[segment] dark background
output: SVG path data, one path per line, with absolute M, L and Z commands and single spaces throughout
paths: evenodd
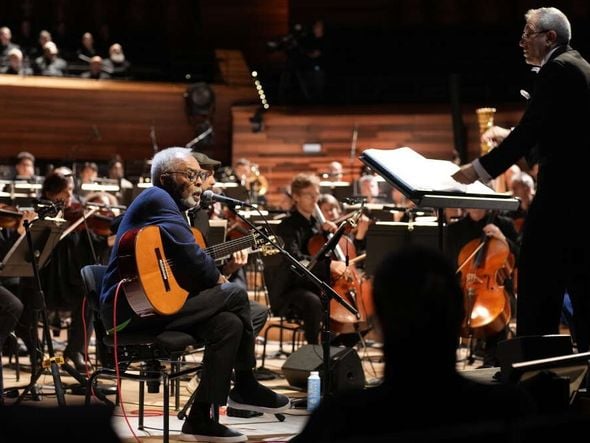
M 529 68 L 524 62 L 518 43 L 527 9 L 547 5 L 543 2 L 518 0 L 362 0 L 169 0 L 10 0 L 0 2 L 0 24 L 11 27 L 15 43 L 23 39 L 20 30 L 23 19 L 31 24 L 31 37 L 35 42 L 41 29 L 50 29 L 65 58 L 72 58 L 84 32 L 91 31 L 103 55 L 112 42 L 121 42 L 133 67 L 133 79 L 140 80 L 187 82 L 220 82 L 214 48 L 241 50 L 250 69 L 257 69 L 272 104 L 293 104 L 301 102 L 296 91 L 281 103 L 278 97 L 279 82 L 286 65 L 286 50 L 268 50 L 268 42 L 278 41 L 292 33 L 296 24 L 301 24 L 305 33 L 315 18 L 323 18 L 326 23 L 326 68 L 328 83 L 326 103 L 348 105 L 405 102 L 449 102 L 452 92 L 464 103 L 495 103 L 520 100 L 519 89 L 526 89 L 530 79 Z M 586 0 L 565 0 L 552 3 L 567 14 L 572 23 L 573 35 L 572 45 L 590 58 L 590 3 Z

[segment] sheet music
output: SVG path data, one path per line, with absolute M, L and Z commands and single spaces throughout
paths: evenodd
M 462 184 L 451 178 L 452 174 L 458 170 L 459 166 L 450 161 L 433 159 L 427 159 L 407 146 L 394 149 L 376 149 L 372 148 L 364 150 L 362 154 L 382 166 L 394 178 L 411 191 L 421 191 L 425 192 L 440 191 L 459 192 L 477 194 L 497 194 L 493 189 L 478 181 L 468 185 Z

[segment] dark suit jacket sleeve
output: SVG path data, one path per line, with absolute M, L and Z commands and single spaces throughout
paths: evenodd
M 567 91 L 572 82 L 571 74 L 568 70 L 566 65 L 555 60 L 551 60 L 540 70 L 536 88 L 519 123 L 501 144 L 480 158 L 481 165 L 493 177 L 497 177 L 509 167 L 531 151 L 544 135 L 551 131 L 552 127 L 559 126 L 552 116 L 562 108 L 563 97 L 571 95 L 571 91 Z M 541 156 L 548 154 L 540 152 Z

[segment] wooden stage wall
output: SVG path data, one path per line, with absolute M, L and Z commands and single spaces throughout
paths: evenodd
M 199 134 L 194 121 L 190 121 L 186 114 L 184 96 L 188 84 L 101 80 L 31 76 L 0 75 L 0 161 L 10 163 L 19 151 L 30 151 L 38 158 L 67 163 L 74 161 L 107 161 L 116 154 L 120 154 L 124 160 L 144 160 L 153 156 L 153 147 L 150 133 L 153 127 L 159 148 L 171 146 L 184 146 Z M 231 134 L 230 107 L 235 104 L 254 103 L 259 99 L 253 85 L 237 84 L 210 84 L 215 96 L 215 106 L 212 121 L 214 128 L 213 145 L 207 147 L 209 153 L 229 163 Z
M 409 146 L 426 157 L 449 160 L 453 158 L 454 141 L 451 111 L 449 106 L 433 105 L 410 105 L 412 106 L 330 109 L 302 109 L 272 108 L 263 115 L 264 126 L 260 132 L 252 132 L 250 121 L 256 107 L 232 107 L 233 131 L 233 160 L 243 157 L 258 165 L 260 173 L 269 181 L 269 190 L 266 196 L 270 206 L 279 205 L 281 194 L 296 173 L 306 171 L 320 174 L 327 171 L 330 161 L 339 160 L 344 166 L 344 181 L 356 180 L 363 165 L 358 157 L 363 150 L 369 148 L 393 148 Z M 476 157 L 480 153 L 479 128 L 474 105 L 462 110 L 469 159 Z M 507 127 L 513 126 L 518 120 L 522 112 L 522 105 L 502 105 L 495 116 L 495 123 Z M 321 143 L 321 152 L 309 154 L 303 152 L 303 143 Z M 356 150 L 353 146 L 353 128 L 357 129 Z
M 341 161 L 345 168 L 345 181 L 357 179 L 362 165 L 357 156 L 366 148 L 391 148 L 408 146 L 430 158 L 449 159 L 453 157 L 454 138 L 450 106 L 421 104 L 400 106 L 287 108 L 273 107 L 263 114 L 263 129 L 253 133 L 250 120 L 258 106 L 243 103 L 257 103 L 256 90 L 245 81 L 226 84 L 212 84 L 216 103 L 213 116 L 214 144 L 200 149 L 227 165 L 243 156 L 259 166 L 260 173 L 269 181 L 268 202 L 274 206 L 279 204 L 282 191 L 297 172 L 309 171 L 321 174 L 332 160 Z M 107 161 L 118 153 L 125 160 L 145 161 L 154 153 L 149 131 L 154 127 L 158 147 L 183 146 L 197 135 L 194 124 L 189 121 L 185 113 L 184 94 L 188 85 L 180 84 L 42 77 L 25 77 L 0 75 L 0 161 L 9 164 L 19 151 L 28 150 L 40 159 L 66 163 L 74 161 Z M 462 110 L 469 158 L 475 157 L 480 151 L 478 126 L 474 106 L 464 106 Z M 522 113 L 522 104 L 506 104 L 498 107 L 494 122 L 504 126 L 513 126 Z M 303 143 L 321 143 L 321 152 L 313 154 L 303 153 Z M 357 143 L 352 158 L 353 128 L 357 128 Z M 496 105 L 482 102 L 481 106 Z

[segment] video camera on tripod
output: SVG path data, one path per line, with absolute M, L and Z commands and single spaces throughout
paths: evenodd
M 299 47 L 300 40 L 308 34 L 306 32 L 301 24 L 295 24 L 292 31 L 285 35 L 274 40 L 269 41 L 268 40 L 266 44 L 268 49 L 272 51 L 283 51 L 287 52 L 292 51 Z

